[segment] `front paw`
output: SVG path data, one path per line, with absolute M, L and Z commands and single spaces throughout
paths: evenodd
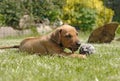
M 86 55 L 78 54 L 71 54 L 70 57 L 73 57 L 86 59 L 87 58 Z

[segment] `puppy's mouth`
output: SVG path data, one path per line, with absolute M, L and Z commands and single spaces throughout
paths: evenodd
M 73 53 L 78 50 L 79 47 L 73 47 L 75 46 L 67 48 L 70 49 L 72 52 Z

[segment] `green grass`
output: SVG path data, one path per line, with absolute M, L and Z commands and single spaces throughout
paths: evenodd
M 22 53 L 15 49 L 0 50 L 0 81 L 120 81 L 120 42 L 114 41 L 110 44 L 92 44 L 94 45 L 96 49 L 96 53 L 91 55 L 92 56 L 88 56 L 87 59 L 70 58 L 66 57 L 65 58 L 54 56 L 44 56 L 30 55 L 26 53 Z M 24 38 L 17 38 L 17 39 L 13 37 L 14 38 L 8 38 L 0 39 L 0 46 L 4 46 L 9 45 L 19 44 L 19 42 Z M 88 34 L 80 34 L 80 39 L 84 44 L 87 40 L 88 36 Z

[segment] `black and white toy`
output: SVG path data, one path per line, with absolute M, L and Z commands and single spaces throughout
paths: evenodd
M 84 44 L 82 45 L 81 45 L 79 50 L 79 54 L 84 54 L 88 55 L 93 54 L 95 53 L 95 49 L 93 45 L 91 44 Z

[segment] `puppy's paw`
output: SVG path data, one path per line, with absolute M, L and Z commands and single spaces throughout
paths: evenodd
M 71 54 L 70 57 L 73 57 L 86 59 L 87 58 L 86 55 L 78 54 Z

